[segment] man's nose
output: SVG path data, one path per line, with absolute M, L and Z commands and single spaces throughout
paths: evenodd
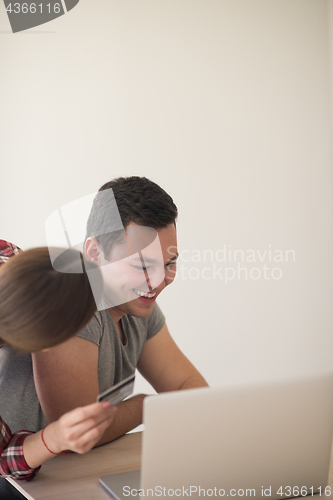
M 157 290 L 155 289 L 161 290 L 166 286 L 165 281 L 165 271 L 164 266 L 160 265 L 162 266 L 158 266 L 153 270 L 149 269 L 144 271 L 147 283 L 150 290 Z

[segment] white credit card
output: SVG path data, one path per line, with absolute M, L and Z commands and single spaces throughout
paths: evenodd
M 135 374 L 133 374 L 128 377 L 105 391 L 101 393 L 97 397 L 97 401 L 100 402 L 108 401 L 112 407 L 116 405 L 132 393 L 134 386 Z

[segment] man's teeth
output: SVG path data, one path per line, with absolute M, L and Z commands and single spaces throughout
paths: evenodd
M 156 294 L 156 292 L 152 292 L 146 293 L 142 291 L 136 289 L 134 290 L 139 296 L 147 298 L 153 298 Z

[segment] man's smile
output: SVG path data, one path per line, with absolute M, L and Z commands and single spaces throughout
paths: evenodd
M 144 292 L 138 289 L 134 289 L 134 292 L 138 295 L 143 298 L 152 299 L 156 297 L 157 293 L 158 292 Z

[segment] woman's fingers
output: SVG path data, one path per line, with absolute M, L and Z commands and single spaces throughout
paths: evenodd
M 92 417 L 96 417 L 100 416 L 102 418 L 106 417 L 108 414 L 112 414 L 110 405 L 106 402 L 101 403 L 97 402 L 81 407 L 77 408 L 67 413 L 60 418 L 66 426 L 70 427 L 80 423 Z
M 81 453 L 88 450 L 87 443 L 94 440 L 94 444 L 98 441 L 106 429 L 111 423 L 117 408 L 112 407 L 108 404 L 102 403 L 102 409 L 96 412 L 94 407 L 87 412 L 82 412 L 81 409 L 85 410 L 85 407 L 74 410 L 77 414 L 74 421 L 78 423 L 68 426 L 65 419 L 60 423 L 63 427 L 63 435 L 68 444 L 66 448 Z
M 116 412 L 116 407 L 112 407 L 107 403 L 94 403 L 71 411 L 62 416 L 59 420 L 46 427 L 46 438 L 50 445 L 50 449 L 56 453 L 68 449 L 80 453 L 87 451 L 99 440 L 106 429 L 112 422 L 113 417 Z
M 101 422 L 98 426 L 93 427 L 83 434 L 78 437 L 73 444 L 73 451 L 80 453 L 84 453 L 92 448 L 99 440 L 103 434 L 106 429 L 110 424 L 109 420 Z

